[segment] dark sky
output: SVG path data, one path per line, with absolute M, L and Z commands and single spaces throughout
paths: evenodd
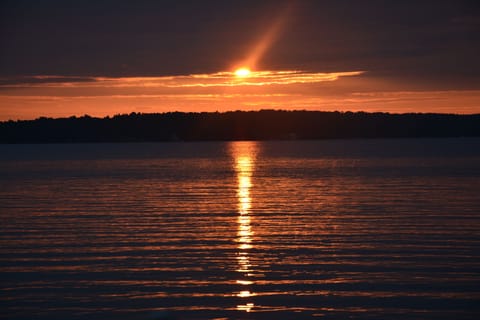
M 372 76 L 392 77 L 458 88 L 477 88 L 480 81 L 480 1 L 340 1 L 198 1 L 101 1 L 50 1 L 1 1 L 0 70 L 2 76 L 31 75 L 108 76 L 152 76 L 215 72 L 226 69 L 235 61 L 243 58 L 258 39 L 260 35 L 285 6 L 290 6 L 286 22 L 276 41 L 259 62 L 261 67 L 267 69 L 298 69 L 316 72 L 332 72 L 348 70 L 366 70 Z

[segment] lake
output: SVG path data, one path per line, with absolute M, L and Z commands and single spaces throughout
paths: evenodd
M 0 234 L 1 319 L 295 319 L 477 319 L 480 314 L 480 138 L 456 138 L 449 139 L 336 140 L 306 141 L 19 145 L 0 145 Z

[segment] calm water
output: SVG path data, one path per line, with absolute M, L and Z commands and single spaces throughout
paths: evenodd
M 420 139 L 416 140 L 355 140 L 292 142 L 178 143 L 51 145 L 0 145 L 0 274 L 1 278 L 0 317 L 10 319 L 152 319 L 152 313 L 179 319 L 474 319 L 480 315 L 480 139 Z

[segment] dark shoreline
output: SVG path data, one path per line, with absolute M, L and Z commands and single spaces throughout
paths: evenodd
M 480 114 L 465 115 L 449 114 L 426 114 L 418 113 L 398 114 L 380 113 L 262 110 L 260 111 L 247 111 L 196 113 L 186 113 L 176 112 L 157 114 L 143 114 L 135 113 L 102 118 L 96 118 L 88 116 L 52 119 L 44 117 L 32 120 L 5 121 L 0 123 L 0 143 L 72 143 L 190 141 L 280 140 L 298 140 L 376 138 L 434 138 L 457 137 L 480 137 Z

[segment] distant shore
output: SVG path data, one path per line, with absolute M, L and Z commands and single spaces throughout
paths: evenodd
M 480 137 L 480 114 L 465 115 L 449 114 L 430 114 L 414 113 L 402 114 L 351 112 L 260 110 L 262 111 L 247 111 L 196 113 L 188 113 L 176 112 L 156 114 L 146 114 L 134 113 L 101 118 L 87 116 L 52 119 L 44 117 L 32 120 L 5 121 L 0 123 L 0 143 L 71 143 L 94 142 L 142 142 L 165 141 L 221 141 L 244 140 L 292 140 L 358 138 L 407 138 L 430 137 Z

